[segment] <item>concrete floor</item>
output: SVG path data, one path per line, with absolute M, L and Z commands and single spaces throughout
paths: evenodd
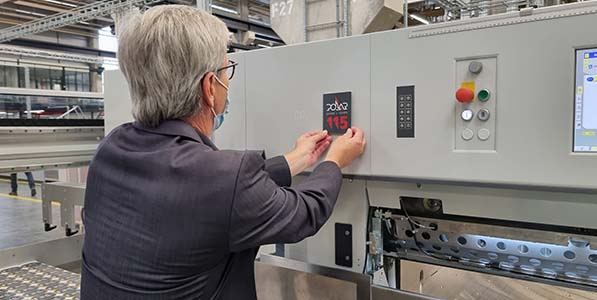
M 14 197 L 7 195 L 10 191 L 10 182 L 1 178 L 0 183 L 0 250 L 56 239 L 64 236 L 64 232 L 59 226 L 52 231 L 48 232 L 44 231 L 42 219 L 42 206 L 40 200 L 41 186 L 37 186 L 38 195 L 34 198 L 30 197 L 30 191 L 26 182 L 20 182 L 18 191 L 20 197 Z M 56 225 L 60 222 L 59 213 L 59 206 L 54 206 L 53 213 L 53 220 Z

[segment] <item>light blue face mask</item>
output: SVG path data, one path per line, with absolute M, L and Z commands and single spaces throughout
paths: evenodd
M 224 112 L 220 114 L 219 115 L 215 113 L 214 109 L 212 107 L 212 112 L 214 115 L 214 124 L 213 129 L 214 131 L 221 127 L 225 119 L 225 115 L 228 114 L 229 110 L 229 105 L 230 101 L 228 96 L 227 96 L 225 108 Z
M 214 122 L 213 129 L 214 131 L 221 127 L 225 119 L 225 114 L 226 116 L 229 112 L 229 106 L 230 102 L 229 95 L 227 95 L 227 97 L 224 112 L 218 115 L 213 108 L 213 106 L 211 109 L 214 116 Z M 220 80 L 217 76 L 214 76 L 217 82 L 223 86 L 228 92 L 229 89 L 230 88 L 220 81 Z

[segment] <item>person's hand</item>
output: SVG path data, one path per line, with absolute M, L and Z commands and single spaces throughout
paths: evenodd
M 328 131 L 312 131 L 314 132 L 309 132 L 302 135 L 297 139 L 295 149 L 288 154 L 284 155 L 289 165 L 292 177 L 302 172 L 315 164 L 319 158 L 326 150 L 332 142 L 332 137 L 328 135 Z
M 356 127 L 351 127 L 344 135 L 337 137 L 331 146 L 325 160 L 335 162 L 340 168 L 344 168 L 351 164 L 351 163 L 363 153 L 366 145 L 366 140 L 364 136 L 364 132 L 360 129 Z

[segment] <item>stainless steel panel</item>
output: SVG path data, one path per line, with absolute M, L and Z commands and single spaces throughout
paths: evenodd
M 319 266 L 279 257 L 267 255 L 261 255 L 260 261 L 256 263 L 256 282 L 258 297 L 260 299 L 332 299 L 351 299 L 366 300 L 370 299 L 370 290 L 371 280 L 369 276 L 358 273 L 337 269 Z
M 351 180 L 345 179 L 343 183 L 343 187 L 335 206 L 332 214 L 328 220 L 315 236 L 306 239 L 298 243 L 286 245 L 286 257 L 301 260 L 310 263 L 329 267 L 347 269 L 361 274 L 365 261 L 366 226 L 368 210 L 365 192 L 366 185 L 364 181 L 358 180 Z M 335 235 L 335 223 L 343 223 L 352 225 L 352 234 L 353 266 L 349 268 L 342 267 L 335 264 L 335 247 L 334 243 Z M 300 184 L 302 178 L 295 178 L 293 184 Z
M 29 262 L 37 261 L 52 265 L 61 265 L 81 260 L 81 254 L 84 236 L 80 234 L 73 236 L 59 239 L 15 248 L 8 249 L 0 251 L 0 269 L 8 267 L 20 265 Z
M 438 298 L 416 293 L 405 291 L 386 288 L 384 287 L 372 286 L 371 292 L 372 296 L 372 300 L 443 300 L 443 298 Z
M 555 286 L 522 280 L 443 267 L 402 260 L 401 265 L 401 286 L 403 290 L 420 293 L 448 300 L 469 300 L 473 299 L 494 300 L 559 300 L 563 299 L 578 300 L 584 300 L 597 299 L 597 293 L 593 292 Z

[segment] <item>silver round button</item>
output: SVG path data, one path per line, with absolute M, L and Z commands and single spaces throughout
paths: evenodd
M 485 128 L 483 128 L 478 131 L 478 138 L 483 141 L 485 141 L 489 139 L 490 135 L 491 135 L 489 130 Z
M 467 109 L 463 111 L 462 110 L 461 117 L 464 121 L 470 121 L 472 120 L 474 116 L 474 112 L 472 110 L 468 109 Z
M 469 128 L 465 128 L 462 133 L 461 135 L 463 139 L 467 141 L 471 140 L 474 136 L 474 132 L 470 129 Z
M 490 111 L 487 109 L 481 109 L 478 113 L 477 115 L 479 120 L 484 121 L 485 121 L 489 120 L 490 116 Z
M 483 68 L 483 64 L 481 62 L 477 61 L 474 61 L 470 63 L 468 68 L 470 72 L 474 74 L 478 74 L 482 72 Z

